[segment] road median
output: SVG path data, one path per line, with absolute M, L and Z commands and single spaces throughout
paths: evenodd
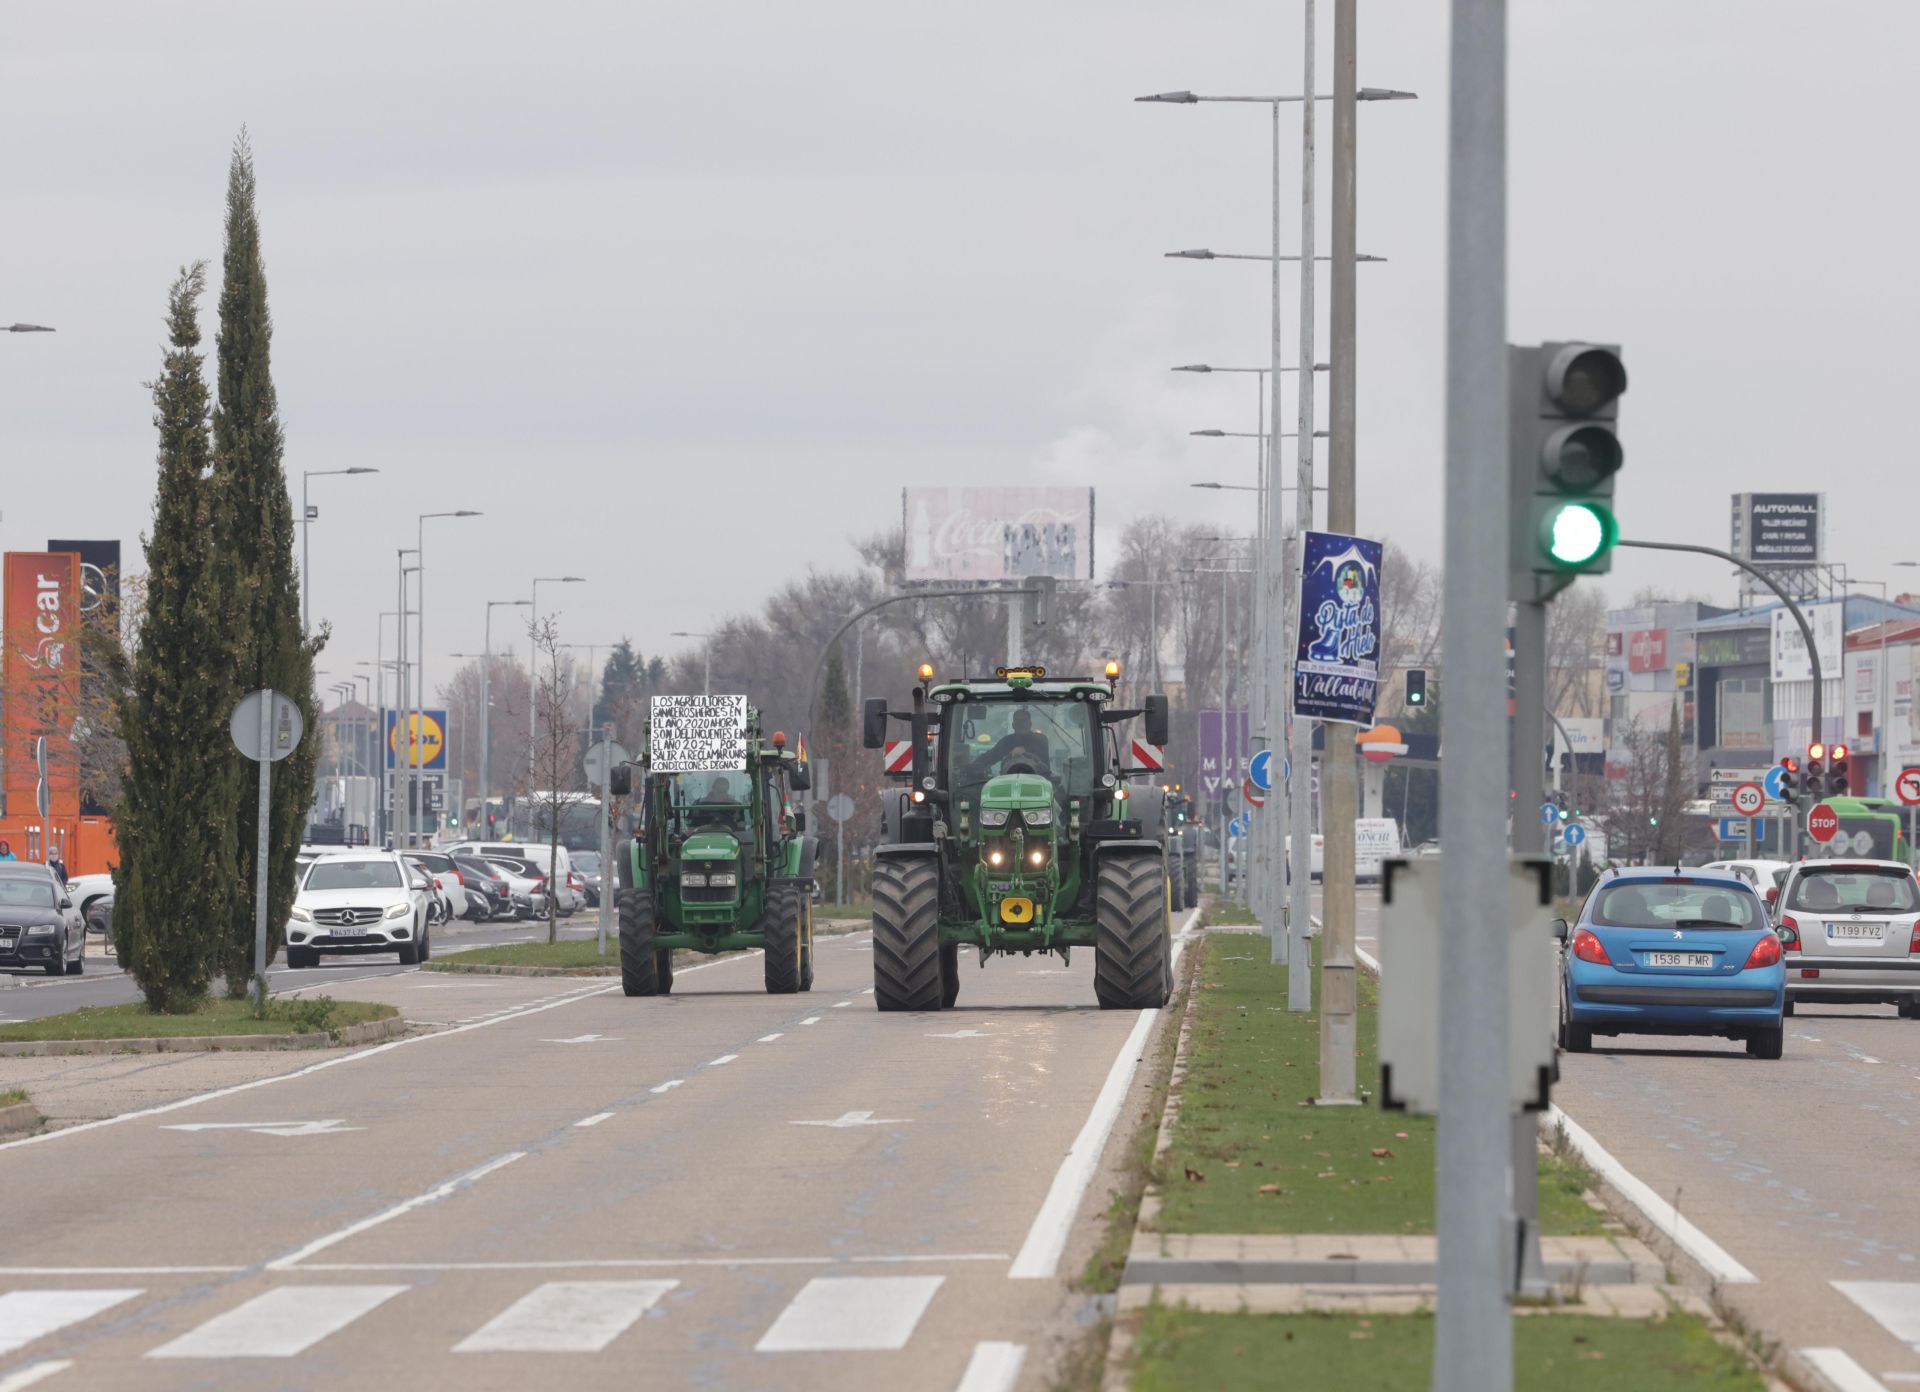
M 88 1008 L 0 1026 L 0 1057 L 182 1052 L 303 1050 L 358 1045 L 395 1037 L 408 1028 L 395 1007 L 383 1003 L 346 1001 L 318 998 L 273 1001 L 262 1019 L 247 1001 L 207 1000 L 194 1012 L 176 1015 L 156 1014 L 140 1003 Z

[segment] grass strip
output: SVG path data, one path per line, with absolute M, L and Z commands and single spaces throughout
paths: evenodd
M 1288 968 L 1270 966 L 1268 936 L 1209 937 L 1195 984 L 1199 998 L 1181 1107 L 1162 1183 L 1161 1231 L 1194 1233 L 1428 1233 L 1433 1232 L 1435 1133 L 1433 1118 L 1381 1111 L 1370 1096 L 1377 1067 L 1377 984 L 1364 973 L 1359 976 L 1358 1069 L 1363 1106 L 1318 1108 L 1305 1104 L 1318 1092 L 1319 1010 L 1296 1014 L 1286 1009 Z M 1580 1196 L 1589 1179 L 1577 1163 L 1547 1156 L 1541 1163 L 1540 1228 L 1548 1234 L 1585 1235 L 1603 1231 L 1601 1217 Z
M 149 1011 L 143 1002 L 85 1008 L 37 1019 L 0 1025 L 0 1042 L 51 1041 L 315 1033 L 393 1017 L 399 1013 L 392 1005 L 317 997 L 270 1001 L 265 1019 L 255 1017 L 251 1002 L 209 998 L 191 1013 L 163 1014 Z
M 1430 1315 L 1270 1314 L 1214 1314 L 1156 1305 L 1145 1313 L 1135 1348 L 1134 1392 L 1214 1392 L 1277 1387 L 1366 1389 L 1370 1392 L 1427 1392 L 1435 1328 Z M 1514 1320 L 1515 1388 L 1578 1392 L 1763 1392 L 1766 1383 L 1737 1350 L 1720 1342 L 1702 1319 L 1676 1310 L 1653 1320 L 1553 1313 L 1518 1317 Z
M 12 1088 L 10 1089 L 0 1089 L 0 1109 L 28 1102 L 28 1095 L 23 1089 Z

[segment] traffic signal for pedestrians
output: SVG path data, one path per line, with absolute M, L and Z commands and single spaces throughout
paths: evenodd
M 1780 760 L 1779 801 L 1792 808 L 1798 805 L 1801 791 L 1798 779 L 1800 768 L 1799 762 L 1791 756 L 1785 756 Z
M 1827 796 L 1844 796 L 1850 792 L 1850 777 L 1847 746 L 1836 743 L 1829 751 L 1827 785 L 1824 791 Z
M 1426 672 L 1420 669 L 1409 669 L 1406 674 L 1406 684 L 1405 703 L 1409 708 L 1422 707 L 1426 704 Z
M 1554 341 L 1537 346 L 1510 346 L 1510 597 L 1528 602 L 1549 598 L 1578 575 L 1608 573 L 1618 530 L 1612 507 L 1614 476 L 1624 460 L 1614 422 L 1628 381 L 1618 346 Z

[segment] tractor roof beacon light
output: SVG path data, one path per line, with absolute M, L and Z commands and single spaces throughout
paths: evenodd
M 1578 575 L 1609 572 L 1619 530 L 1611 504 L 1623 453 L 1614 424 L 1628 379 L 1618 347 L 1578 342 L 1509 347 L 1510 449 L 1510 598 L 1531 603 L 1551 597 Z
M 1120 676 L 1121 670 L 1120 663 L 1116 660 L 1109 659 L 1104 666 L 1104 672 L 1107 680 L 1115 680 Z
M 924 682 L 931 681 L 934 675 L 934 666 L 928 662 L 923 662 L 918 666 L 917 673 L 920 680 Z

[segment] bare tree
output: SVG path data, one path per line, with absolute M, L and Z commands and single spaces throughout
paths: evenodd
M 1606 780 L 1609 854 L 1616 862 L 1648 864 L 1678 863 L 1693 839 L 1685 809 L 1693 794 L 1692 761 L 1681 738 L 1678 704 L 1671 705 L 1665 729 L 1649 729 L 1636 717 L 1623 732 L 1616 731 L 1615 747 L 1626 755 L 1622 776 Z
M 535 731 L 524 794 L 533 817 L 530 832 L 545 829 L 549 853 L 546 858 L 549 943 L 557 943 L 560 827 L 567 811 L 580 800 L 576 785 L 583 779 L 578 691 L 574 663 L 560 640 L 558 626 L 550 615 L 528 623 L 536 660 L 536 682 L 533 693 Z
M 1602 590 L 1576 585 L 1560 593 L 1546 608 L 1547 704 L 1557 714 L 1588 718 L 1600 715 L 1603 696 L 1593 676 L 1603 668 L 1607 604 Z

